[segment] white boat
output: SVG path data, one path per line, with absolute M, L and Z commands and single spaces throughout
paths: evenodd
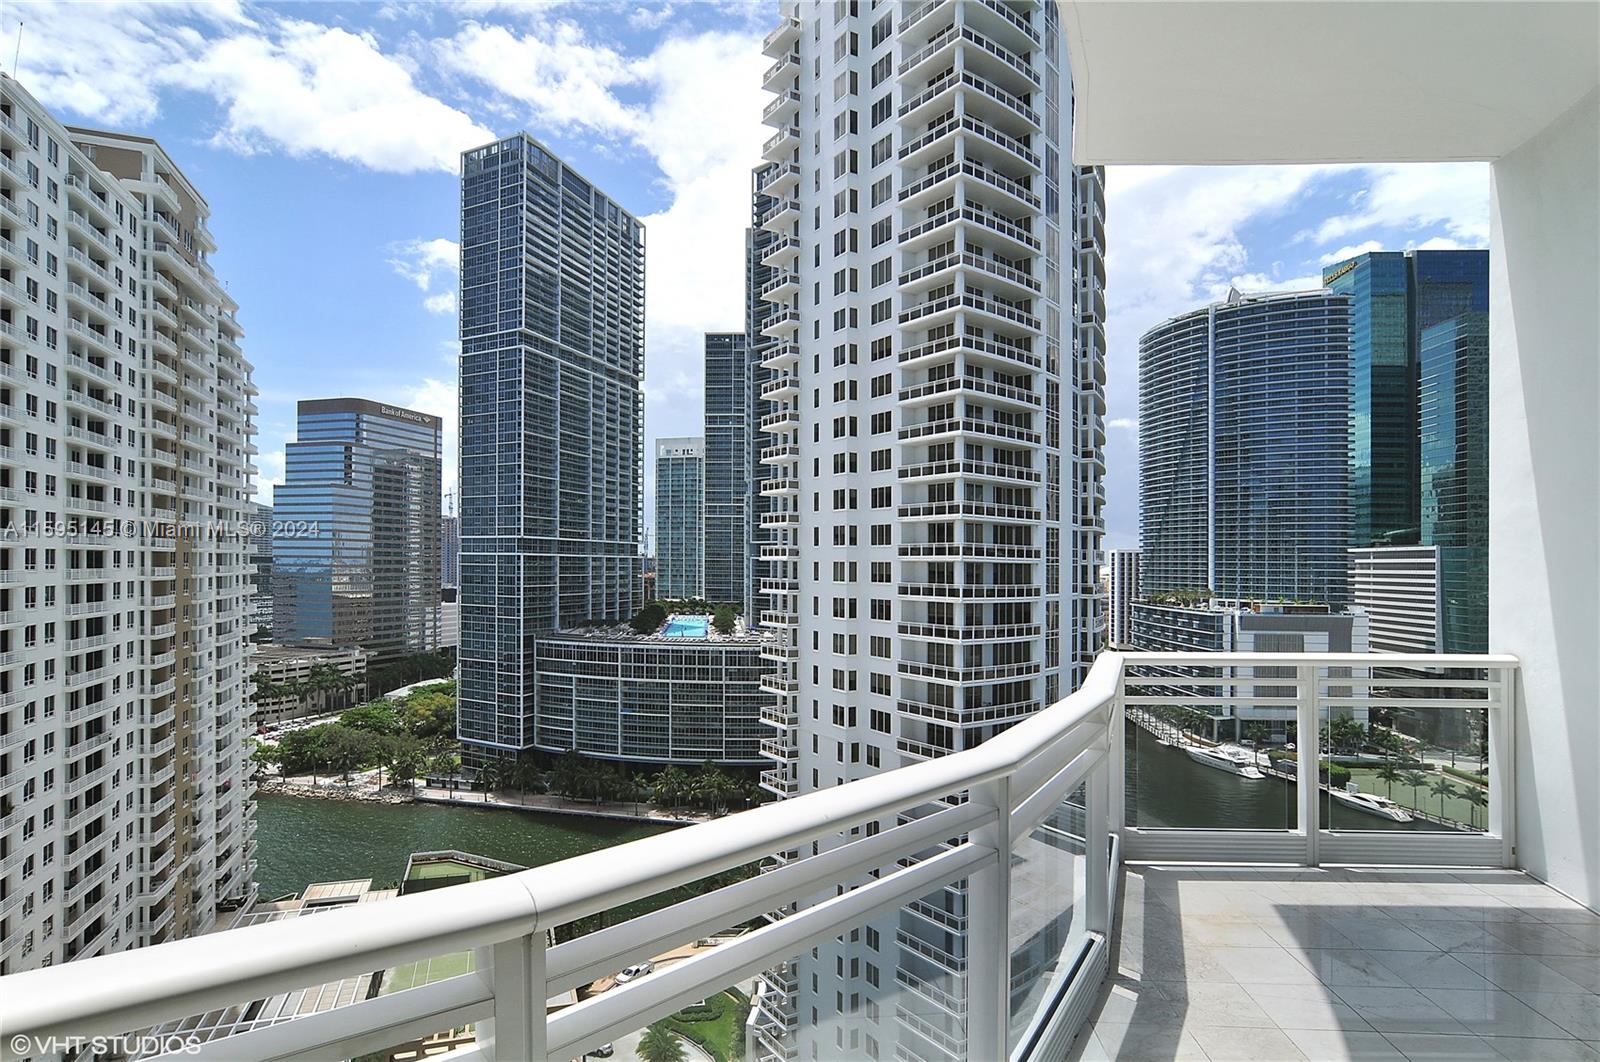
M 1203 746 L 1186 743 L 1183 747 L 1186 754 L 1198 763 L 1251 779 L 1259 779 L 1265 777 L 1257 766 L 1256 754 L 1237 745 L 1231 744 L 1222 744 L 1215 746 Z
M 1334 800 L 1346 806 L 1396 822 L 1410 822 L 1414 819 L 1406 810 L 1391 799 L 1373 794 L 1350 790 L 1335 789 L 1330 787 L 1329 792 Z

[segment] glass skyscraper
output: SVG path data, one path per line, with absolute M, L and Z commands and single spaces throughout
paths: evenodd
M 461 179 L 460 521 L 461 628 L 458 731 L 471 755 L 512 752 L 539 744 L 533 642 L 539 634 L 590 619 L 626 620 L 643 602 L 638 553 L 642 526 L 644 271 L 644 230 L 635 218 L 525 133 L 463 153 Z
M 1351 347 L 1350 436 L 1351 544 L 1358 545 L 1415 543 L 1418 532 L 1416 399 L 1417 393 L 1416 347 L 1412 340 L 1410 266 L 1401 252 L 1370 253 L 1333 266 L 1323 273 L 1325 286 L 1350 296 Z
M 1162 323 L 1140 339 L 1140 412 L 1141 592 L 1146 595 L 1207 589 L 1214 598 L 1255 601 L 1294 600 L 1339 606 L 1348 600 L 1347 557 L 1350 517 L 1348 469 L 1349 297 L 1325 289 L 1308 292 L 1252 296 L 1231 292 L 1227 300 Z
M 1487 636 L 1487 524 L 1486 499 L 1487 368 L 1488 250 L 1373 251 L 1329 266 L 1324 273 L 1324 284 L 1351 297 L 1350 461 L 1353 547 L 1420 544 L 1440 546 L 1443 651 L 1483 651 Z
M 1420 348 L 1420 500 L 1422 541 L 1438 551 L 1441 648 L 1442 652 L 1487 653 L 1488 475 L 1488 314 L 1468 312 L 1436 324 L 1422 333 Z
M 657 441 L 655 470 L 656 476 L 655 514 L 657 597 L 664 599 L 684 599 L 709 596 L 704 589 L 705 496 L 705 439 L 697 438 L 664 438 Z
M 285 482 L 274 490 L 275 533 L 272 545 L 275 642 L 360 647 L 377 660 L 436 649 L 439 641 L 439 527 L 442 418 L 355 397 L 302 401 L 298 404 L 297 439 L 285 447 Z
M 706 333 L 705 350 L 703 596 L 711 601 L 733 603 L 748 615 L 746 592 L 746 556 L 749 546 L 746 515 L 750 459 L 748 359 L 744 332 Z

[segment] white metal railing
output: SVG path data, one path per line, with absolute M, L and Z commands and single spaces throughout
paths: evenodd
M 1518 693 L 1516 657 L 1504 655 L 1269 653 L 1126 653 L 1121 697 L 1130 743 L 1113 765 L 1126 776 L 1130 817 L 1122 829 L 1125 857 L 1131 860 L 1231 859 L 1313 865 L 1350 862 L 1513 866 L 1513 735 Z M 1225 809 L 1188 795 L 1178 822 L 1162 812 L 1160 799 L 1141 786 L 1140 767 L 1152 759 L 1151 788 L 1170 776 L 1170 755 L 1206 756 L 1215 743 L 1238 746 L 1241 737 L 1261 778 L 1244 785 L 1246 795 L 1278 794 L 1282 819 L 1251 813 L 1244 798 Z M 1411 823 L 1386 823 L 1381 808 L 1355 807 L 1345 783 L 1347 770 L 1359 793 L 1391 800 Z M 1373 746 L 1374 737 L 1386 737 L 1387 751 Z M 1270 760 L 1266 749 L 1284 750 Z M 1243 732 L 1256 728 L 1254 743 Z
M 957 882 L 965 881 L 966 1051 L 971 1058 L 1042 1058 L 1070 1040 L 1106 974 L 1109 925 L 1119 861 L 1166 851 L 1209 861 L 1254 860 L 1265 850 L 1289 861 L 1444 862 L 1508 863 L 1516 659 L 1512 657 L 1387 657 L 1344 654 L 1106 654 L 1076 693 L 977 747 L 731 816 L 504 877 L 104 956 L 0 979 L 0 1022 L 7 1039 L 94 1036 L 155 1027 L 247 1001 L 471 949 L 473 972 L 211 1042 L 198 1049 L 200 1058 L 349 1058 L 473 1023 L 476 1043 L 451 1056 L 489 1059 L 572 1058 L 761 971 L 774 969 L 818 943 Z M 1484 830 L 1393 833 L 1322 829 L 1326 788 L 1317 782 L 1321 740 L 1299 742 L 1285 774 L 1295 794 L 1296 820 L 1284 830 L 1235 829 L 1226 821 L 1198 829 L 1162 829 L 1136 821 L 1137 780 L 1125 744 L 1158 739 L 1152 719 L 1182 706 L 1216 720 L 1274 717 L 1308 735 L 1341 711 L 1392 712 L 1399 701 L 1409 713 L 1446 710 L 1480 713 L 1486 728 L 1489 802 Z M 550 930 L 784 852 L 807 850 L 820 841 L 821 854 L 782 860 L 762 874 L 548 948 Z M 633 963 L 791 905 L 794 913 L 651 974 L 546 1015 L 545 1000 Z M 1009 951 L 1014 919 L 1039 917 L 1040 904 L 1072 926 L 1059 955 L 1020 976 L 1034 979 L 1027 1013 L 1012 1014 L 1022 956 Z M 1067 840 L 1076 845 L 1077 870 L 1053 879 L 1045 894 L 1011 867 Z M 869 822 L 899 823 L 874 834 L 849 832 Z
M 970 1041 L 979 1058 L 1006 1054 L 1010 837 L 1024 836 L 1092 775 L 1089 819 L 1087 924 L 1099 940 L 1108 926 L 1108 751 L 1121 661 L 1109 654 L 1074 696 L 975 749 L 714 821 L 500 878 L 299 919 L 235 930 L 10 976 L 0 983 L 0 1021 L 8 1038 L 107 1034 L 150 1027 L 253 999 L 470 948 L 478 954 L 474 972 L 212 1043 L 200 1055 L 232 1058 L 351 1057 L 465 1023 L 476 1023 L 479 1054 L 490 1059 L 571 1058 L 784 960 L 870 916 L 895 909 L 946 884 L 967 879 L 973 939 L 969 962 L 974 975 Z M 545 931 L 814 841 L 838 847 L 546 950 Z M 786 905 L 826 893 L 830 898 L 647 977 L 545 1016 L 544 1000 L 608 972 Z M 930 807 L 931 812 L 870 836 L 849 838 L 851 827 Z M 883 876 L 834 897 L 834 884 L 872 871 Z M 902 868 L 896 861 L 962 837 L 931 857 Z

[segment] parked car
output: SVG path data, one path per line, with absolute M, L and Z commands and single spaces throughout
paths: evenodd
M 587 1053 L 585 1057 L 602 1058 L 611 1058 L 614 1054 L 614 1045 L 611 1043 L 605 1043 Z
M 623 984 L 644 976 L 652 972 L 655 967 L 652 961 L 647 960 L 638 964 L 627 967 L 616 976 L 616 983 Z

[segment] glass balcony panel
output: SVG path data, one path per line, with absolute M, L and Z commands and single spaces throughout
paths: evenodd
M 1339 674 L 1324 679 L 1328 703 L 1319 710 L 1319 815 L 1324 829 L 1344 832 L 1395 831 L 1483 834 L 1488 831 L 1491 796 L 1489 707 L 1498 685 L 1485 681 L 1482 669 L 1373 668 L 1350 685 L 1341 684 Z
M 1147 828 L 1286 831 L 1298 829 L 1296 770 L 1293 750 L 1296 733 L 1292 667 L 1285 687 L 1266 683 L 1236 682 L 1240 678 L 1271 678 L 1278 668 L 1257 668 L 1254 674 L 1227 674 L 1228 668 L 1160 668 L 1130 679 L 1125 731 L 1125 825 Z
M 735 1059 L 743 1057 L 770 1057 L 766 1050 L 782 1042 L 781 1034 L 793 1031 L 752 1004 L 753 997 L 765 987 L 761 978 L 751 977 L 694 1001 L 675 1012 L 605 1044 L 592 1045 L 584 1055 L 584 1059 L 642 1059 L 664 1057 L 662 1044 L 676 1041 L 683 1059 Z M 747 1044 L 764 1048 L 747 1054 Z M 656 965 L 658 969 L 670 968 L 671 962 Z M 619 971 L 613 982 L 629 971 Z M 638 978 L 631 977 L 618 988 Z
M 1009 915 L 1009 949 L 1010 953 L 1008 1046 L 1013 1052 L 1029 1027 L 1047 1011 L 1072 973 L 1087 935 L 1085 912 L 1085 791 L 1081 784 L 1029 833 L 1013 844 L 1011 870 L 1011 907 Z

